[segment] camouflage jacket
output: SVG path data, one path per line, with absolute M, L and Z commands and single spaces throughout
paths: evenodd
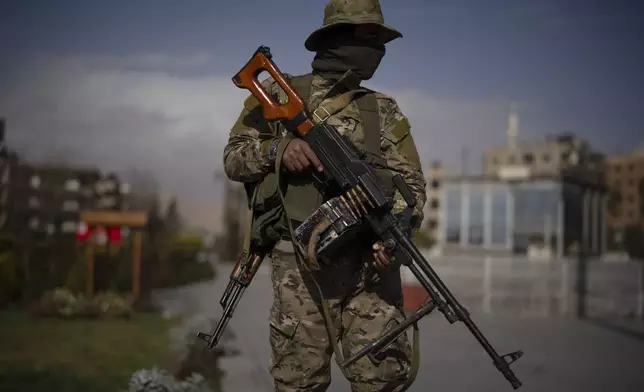
M 244 103 L 244 107 L 238 119 L 231 130 L 228 142 L 224 149 L 224 166 L 226 174 L 231 180 L 245 183 L 258 182 L 267 174 L 274 171 L 274 165 L 268 158 L 268 149 L 275 138 L 282 138 L 287 132 L 280 123 L 268 123 L 262 117 L 258 101 L 251 96 Z M 414 230 L 419 227 L 423 219 L 423 208 L 426 201 L 426 182 L 415 143 L 412 136 L 409 122 L 392 97 L 375 91 L 379 111 L 381 128 L 381 155 L 384 159 L 388 169 L 401 174 L 413 193 L 417 201 L 413 216 Z M 359 148 L 363 145 L 364 131 L 361 123 L 359 109 L 354 101 L 348 106 L 325 121 L 344 134 Z M 315 109 L 321 104 L 324 97 L 335 85 L 318 75 L 314 75 L 312 81 L 308 109 Z M 283 103 L 287 98 L 271 76 L 261 84 L 278 102 Z M 400 213 L 406 205 L 400 194 L 396 191 L 394 213 Z M 336 83 L 350 83 L 351 72 L 344 76 Z

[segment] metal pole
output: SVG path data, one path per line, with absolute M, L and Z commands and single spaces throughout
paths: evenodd
M 140 294 L 140 287 L 141 261 L 142 235 L 140 230 L 136 230 L 134 237 L 134 242 L 132 252 L 132 294 L 135 301 L 139 298 Z
M 94 291 L 94 246 L 93 239 L 90 235 L 86 247 L 86 261 L 87 265 L 86 284 L 86 295 L 88 298 L 92 296 Z

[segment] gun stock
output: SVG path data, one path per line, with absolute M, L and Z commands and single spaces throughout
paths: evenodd
M 264 46 L 260 46 L 248 62 L 232 79 L 233 83 L 239 88 L 249 90 L 254 97 L 259 100 L 263 109 L 264 116 L 268 121 L 277 120 L 286 120 L 290 122 L 291 127 L 295 128 L 300 136 L 303 136 L 313 128 L 314 124 L 308 117 L 306 111 L 306 107 L 302 99 L 287 81 L 282 73 L 272 60 L 272 56 L 268 47 Z M 259 74 L 264 71 L 268 72 L 287 95 L 288 99 L 286 103 L 281 105 L 274 101 L 270 95 L 262 86 L 258 79 Z

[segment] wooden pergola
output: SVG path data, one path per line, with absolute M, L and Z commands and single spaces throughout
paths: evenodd
M 134 230 L 134 240 L 132 248 L 132 293 L 134 300 L 138 299 L 140 295 L 140 286 L 141 264 L 142 236 L 141 229 L 147 225 L 147 215 L 145 212 L 129 211 L 83 211 L 80 215 L 80 220 L 91 227 L 126 227 Z M 88 297 L 94 294 L 94 250 L 95 244 L 93 240 L 89 240 L 87 247 L 87 266 L 86 293 Z

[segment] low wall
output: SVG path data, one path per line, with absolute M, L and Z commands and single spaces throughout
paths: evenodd
M 644 319 L 644 262 L 603 262 L 596 259 L 589 259 L 585 262 L 571 259 L 559 259 L 547 261 L 536 261 L 521 257 L 504 258 L 482 257 L 435 257 L 426 255 L 432 267 L 460 302 L 468 309 L 498 314 L 506 313 L 516 316 L 564 316 L 575 315 L 580 304 L 585 304 L 585 311 L 588 316 Z M 408 310 L 416 309 L 427 295 L 407 268 L 403 267 L 403 277 L 405 284 L 405 303 Z

